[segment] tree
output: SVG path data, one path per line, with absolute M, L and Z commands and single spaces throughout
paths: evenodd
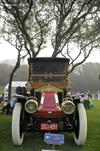
M 18 39 L 18 38 L 22 39 L 21 41 L 21 45 L 23 45 L 23 49 L 27 51 L 29 56 L 32 57 L 36 57 L 39 53 L 41 49 L 43 49 L 45 43 L 47 38 L 48 24 L 50 21 L 51 20 L 52 20 L 47 10 L 46 6 L 42 4 L 41 0 L 36 0 L 38 1 L 32 0 L 19 0 L 14 3 L 14 1 L 8 0 L 1 0 L 1 17 L 3 20 L 2 36 L 9 42 L 12 43 L 14 39 Z M 48 20 L 46 19 L 49 18 Z
M 71 61 L 70 62 L 70 68 L 69 73 L 71 73 L 75 68 L 77 66 L 81 64 L 89 57 L 90 53 L 100 46 L 100 29 L 99 31 L 100 23 L 100 1 L 98 0 L 36 0 L 14 0 L 16 1 L 10 0 L 1 0 L 1 16 L 3 24 L 2 31 L 2 36 L 8 41 L 11 43 L 16 39 L 18 43 L 22 45 L 22 50 L 28 51 L 27 52 L 30 57 L 37 57 L 40 52 L 46 45 L 47 41 L 49 40 L 52 46 L 53 52 L 51 57 L 56 57 L 60 55 L 64 57 L 69 57 Z M 18 42 L 19 40 L 17 39 L 21 39 L 21 43 Z
M 58 57 L 56 56 L 61 55 L 64 57 L 69 57 L 71 61 L 70 62 L 70 72 L 72 72 L 76 66 L 77 66 L 84 62 L 89 56 L 91 52 L 97 48 L 99 48 L 100 34 L 99 28 L 100 26 L 100 14 L 99 16 L 100 10 L 100 1 L 96 0 L 36 0 L 38 1 L 32 0 L 19 0 L 15 1 L 9 0 L 1 0 L 2 5 L 1 10 L 5 12 L 6 12 L 6 16 L 5 13 L 1 13 L 2 18 L 4 19 L 4 23 L 6 22 L 2 31 L 3 31 L 3 36 L 5 32 L 7 33 L 6 38 L 8 34 L 7 29 L 14 35 L 12 36 L 16 36 L 16 29 L 18 30 L 17 34 L 18 33 L 22 39 L 23 46 L 24 50 L 26 50 L 31 57 L 37 57 L 37 56 L 44 47 L 45 46 L 47 41 L 51 41 L 52 49 L 53 47 L 53 52 L 51 57 Z M 9 40 L 11 36 L 8 36 Z
M 40 51 L 43 46 L 42 46 L 45 42 L 47 30 L 46 26 L 48 26 L 48 23 L 45 21 L 47 16 L 49 17 L 47 14 L 42 17 L 41 12 L 42 10 L 42 13 L 45 12 L 45 8 L 43 4 L 38 1 L 36 2 L 32 0 L 27 1 L 27 0 L 25 2 L 21 1 L 20 0 L 15 3 L 11 3 L 15 1 L 12 1 L 12 2 L 8 0 L 1 0 L 2 5 L 1 6 L 1 16 L 3 24 L 1 36 L 12 45 L 15 46 L 18 51 L 18 55 L 16 64 L 10 75 L 9 86 L 9 99 L 10 101 L 11 93 L 11 85 L 14 73 L 20 66 L 21 53 L 22 51 L 26 51 L 28 53 L 24 56 L 28 55 L 31 57 L 36 57 Z M 39 5 L 40 4 L 42 5 Z
M 15 73 L 20 66 L 20 63 L 21 59 L 25 57 L 26 56 L 21 57 L 22 45 L 20 43 L 20 49 L 17 45 L 16 43 L 16 49 L 18 50 L 18 54 L 16 63 L 11 73 L 10 72 L 9 84 L 8 91 L 9 89 L 8 94 L 8 101 L 12 100 L 11 99 L 11 89 L 13 77 Z M 19 39 L 18 38 L 18 40 L 19 40 Z
M 96 0 L 52 0 L 53 5 L 52 7 L 52 11 L 55 18 L 55 30 L 53 29 L 52 39 L 52 43 L 54 50 L 52 56 L 52 57 L 56 57 L 59 54 L 63 54 L 61 55 L 65 57 L 67 56 L 69 57 L 71 61 L 70 62 L 71 67 L 70 72 L 72 72 L 76 66 L 80 65 L 81 64 L 89 57 L 90 53 L 98 47 L 99 49 L 100 45 L 99 43 L 100 39 L 100 29 L 99 31 L 100 23 L 99 25 L 100 17 L 100 1 Z M 76 50 L 75 48 L 76 46 Z
M 77 67 L 76 70 L 73 71 L 70 76 L 70 79 L 72 83 L 72 87 L 74 90 L 75 91 L 85 92 L 90 90 L 91 91 L 96 91 L 100 89 L 100 85 L 98 77 L 100 70 L 100 65 L 99 63 L 95 63 L 89 62 L 91 63 L 86 63 Z

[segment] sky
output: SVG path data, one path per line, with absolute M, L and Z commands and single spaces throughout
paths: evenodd
M 11 60 L 11 59 L 15 60 L 17 55 L 17 50 L 7 42 L 5 41 L 1 41 L 0 44 L 0 62 L 7 60 Z M 46 57 L 46 56 L 50 57 L 50 52 L 48 55 L 48 51 L 46 54 L 44 51 L 40 53 L 39 57 L 44 57 L 42 56 Z
M 0 62 L 5 60 L 16 59 L 17 54 L 17 50 L 9 44 L 6 42 L 2 42 L 4 43 L 0 43 Z
M 7 60 L 16 59 L 17 54 L 17 50 L 12 46 L 8 43 L 4 41 L 3 40 L 1 44 L 0 42 L 0 62 L 5 61 L 3 60 Z M 95 62 L 100 63 L 100 50 L 99 50 L 97 51 L 96 51 L 90 55 L 86 62 Z M 46 56 L 44 57 L 49 56 L 50 56 L 50 55 L 43 52 L 38 56 L 43 56 L 41 57 Z

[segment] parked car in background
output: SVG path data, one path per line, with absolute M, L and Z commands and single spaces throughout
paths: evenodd
M 16 99 L 13 95 L 11 99 L 8 103 L 8 101 L 4 101 L 3 106 L 2 112 L 5 114 L 12 114 L 14 108 L 16 103 Z
M 87 132 L 87 118 L 85 109 L 83 104 L 79 96 L 72 96 L 67 93 L 68 81 L 68 73 L 69 59 L 65 58 L 30 58 L 28 59 L 29 67 L 29 76 L 27 84 L 27 88 L 23 87 L 20 86 L 16 88 L 16 102 L 15 107 L 13 111 L 12 122 L 12 135 L 13 143 L 16 145 L 20 145 L 23 143 L 25 132 L 31 131 L 34 132 L 36 131 L 41 132 L 55 133 L 65 132 L 69 132 L 73 133 L 73 137 L 76 144 L 79 145 L 84 145 L 86 140 Z
M 12 81 L 11 94 L 11 98 L 12 98 L 14 94 L 15 96 L 16 90 L 16 89 L 18 86 L 25 87 L 26 83 L 26 81 Z M 7 101 L 8 101 L 8 92 L 9 82 L 4 88 L 4 100 Z

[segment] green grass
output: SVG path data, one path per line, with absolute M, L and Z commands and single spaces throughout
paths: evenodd
M 51 145 L 47 145 L 43 140 L 44 138 L 43 134 L 35 133 L 27 133 L 25 136 L 24 143 L 20 146 L 14 146 L 12 141 L 11 134 L 11 116 L 7 115 L 2 115 L 1 113 L 0 118 L 0 151 L 40 151 L 43 149 L 52 149 L 52 147 Z M 55 149 L 66 151 L 99 151 L 100 149 L 100 101 L 94 101 L 94 108 L 90 110 L 87 110 L 88 124 L 88 131 L 87 138 L 85 146 L 80 147 L 76 145 L 75 144 L 73 140 L 73 136 L 71 134 L 67 133 L 65 135 L 65 144 L 60 146 L 56 146 Z
M 0 112 L 2 110 L 4 106 L 3 103 L 0 103 Z

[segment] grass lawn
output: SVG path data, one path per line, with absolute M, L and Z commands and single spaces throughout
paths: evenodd
M 44 138 L 43 134 L 35 133 L 27 133 L 25 136 L 24 143 L 20 146 L 14 146 L 12 141 L 11 134 L 11 116 L 7 115 L 4 115 L 0 114 L 0 151 L 40 151 L 43 149 L 52 149 L 52 147 L 51 145 L 47 145 L 43 140 Z M 88 129 L 87 140 L 85 146 L 80 147 L 75 144 L 73 140 L 73 136 L 71 134 L 67 133 L 65 133 L 65 144 L 60 146 L 56 146 L 55 148 L 56 150 L 69 151 L 99 151 L 100 149 L 100 101 L 94 101 L 94 108 L 90 110 L 87 110 L 88 124 Z
M 2 104 L 4 103 L 0 103 L 0 112 L 2 110 L 4 105 Z

